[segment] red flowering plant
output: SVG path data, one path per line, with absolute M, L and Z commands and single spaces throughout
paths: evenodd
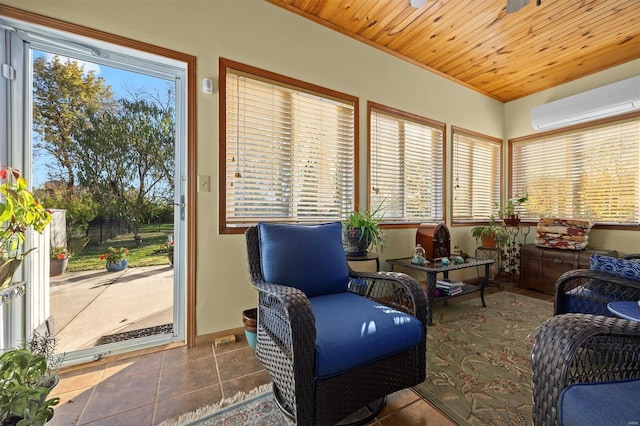
M 25 242 L 25 233 L 29 227 L 41 234 L 51 220 L 51 214 L 39 203 L 28 189 L 27 181 L 21 175 L 19 170 L 3 166 L 0 170 L 0 224 L 0 282 L 0 289 L 9 286 L 13 275 L 23 257 L 35 248 L 29 250 L 25 252 L 20 252 L 20 244 Z
M 60 246 L 53 248 L 51 252 L 51 259 L 54 260 L 63 260 L 70 257 L 71 253 L 64 247 Z
M 115 247 L 109 247 L 107 253 L 100 255 L 100 260 L 104 260 L 108 263 L 118 263 L 123 260 L 127 260 L 127 255 L 130 251 L 124 247 L 113 248 Z

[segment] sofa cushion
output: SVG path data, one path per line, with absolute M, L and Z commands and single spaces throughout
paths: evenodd
M 620 292 L 615 289 L 604 290 L 598 283 L 590 282 L 583 286 L 579 286 L 567 292 L 563 298 L 563 313 L 587 313 L 596 315 L 611 316 L 615 316 L 607 309 L 607 304 L 612 301 L 620 300 L 621 297 Z
M 309 297 L 347 291 L 349 272 L 345 254 L 342 244 L 342 226 L 340 222 L 317 225 L 300 225 L 276 223 L 258 223 L 259 241 L 263 276 L 266 282 L 294 287 L 300 289 Z
M 590 269 L 601 272 L 638 281 L 640 281 L 640 259 L 623 259 L 593 254 L 590 258 Z
M 607 425 L 625 425 L 637 423 L 640 419 L 640 405 L 637 400 L 640 393 L 640 379 L 633 380 L 577 384 L 565 388 L 560 395 L 558 405 L 558 419 L 563 426 Z
M 422 341 L 424 330 L 422 323 L 415 317 L 352 293 L 342 293 L 311 298 L 310 302 L 316 323 L 316 374 L 320 379 L 342 374 L 353 369 L 404 351 L 416 346 Z

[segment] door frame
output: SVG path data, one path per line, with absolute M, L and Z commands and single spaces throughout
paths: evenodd
M 185 336 L 187 347 L 192 348 L 196 343 L 196 320 L 195 313 L 196 289 L 195 280 L 196 214 L 196 162 L 195 158 L 196 152 L 196 57 L 194 56 L 98 30 L 40 15 L 0 4 L 0 15 L 57 30 L 137 50 L 183 62 L 187 65 L 186 122 L 186 167 L 184 171 L 186 179 L 186 206 L 185 218 L 186 222 L 185 255 L 185 317 L 186 325 Z

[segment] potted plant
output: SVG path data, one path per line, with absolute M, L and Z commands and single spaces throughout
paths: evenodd
M 520 197 L 515 197 L 507 200 L 507 204 L 503 208 L 499 208 L 499 206 L 496 202 L 496 207 L 498 207 L 498 215 L 504 222 L 508 226 L 516 226 L 520 223 L 520 219 L 516 208 L 521 205 L 528 201 L 528 194 L 525 193 L 525 195 Z
M 59 403 L 59 398 L 48 398 L 49 393 L 58 382 L 57 368 L 61 363 L 63 356 L 55 354 L 55 339 L 48 334 L 40 335 L 34 332 L 34 337 L 22 347 L 10 350 L 0 355 L 0 418 L 0 422 L 3 426 L 12 425 L 43 425 L 53 417 L 54 413 L 53 407 Z
M 100 260 L 106 260 L 106 269 L 111 272 L 121 271 L 125 269 L 128 265 L 127 256 L 129 252 L 127 248 L 123 247 L 113 248 L 115 247 L 109 247 L 107 253 L 100 255 Z
M 372 245 L 378 252 L 383 250 L 385 237 L 379 225 L 383 217 L 379 215 L 382 206 L 378 206 L 375 210 L 352 211 L 343 222 L 343 245 L 346 253 L 353 255 L 365 255 Z
M 0 291 L 10 286 L 14 274 L 24 258 L 33 248 L 25 252 L 21 252 L 21 245 L 25 240 L 25 232 L 30 227 L 38 233 L 42 233 L 51 220 L 51 214 L 36 200 L 31 192 L 27 189 L 28 185 L 26 180 L 21 176 L 19 170 L 3 166 L 0 170 L 0 193 L 2 197 L 0 204 L 0 222 L 2 226 L 0 230 Z
M 477 226 L 471 229 L 472 236 L 481 241 L 481 246 L 486 247 L 500 247 L 506 244 L 508 240 L 508 236 L 505 230 L 495 221 L 495 216 L 491 215 L 489 218 L 489 225 Z
M 50 276 L 54 276 L 62 274 L 66 271 L 68 260 L 71 254 L 65 247 L 61 246 L 57 246 L 51 250 L 50 269 Z

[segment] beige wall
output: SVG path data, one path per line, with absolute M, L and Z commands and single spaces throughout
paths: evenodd
M 563 85 L 505 104 L 505 126 L 504 133 L 505 141 L 513 138 L 536 133 L 531 124 L 531 117 L 530 112 L 531 108 L 549 102 L 632 77 L 640 74 L 640 60 L 636 60 L 599 73 L 579 79 Z M 640 252 L 640 232 L 634 231 L 605 230 L 593 229 L 589 236 L 589 242 L 593 247 L 617 250 L 620 255 Z
M 528 102 L 537 102 L 537 97 L 505 106 L 501 103 L 260 0 L 214 0 L 204 1 L 182 0 L 87 0 L 80 2 L 76 0 L 1 0 L 4 4 L 197 56 L 197 88 L 205 77 L 217 80 L 219 57 L 224 57 L 357 96 L 360 100 L 360 204 L 366 204 L 366 101 L 370 100 L 448 123 L 447 140 L 450 136 L 450 126 L 454 125 L 501 138 L 530 132 L 520 123 L 528 120 Z M 218 235 L 218 99 L 217 94 L 206 95 L 198 91 L 197 96 L 197 174 L 212 176 L 212 193 L 197 193 L 197 334 L 201 335 L 241 326 L 241 311 L 256 304 L 256 295 L 248 279 L 243 235 Z M 410 256 L 414 243 L 415 229 L 389 231 L 383 258 Z M 459 242 L 464 250 L 472 253 L 476 245 L 467 228 L 451 228 L 452 244 Z M 613 247 L 616 243 L 607 241 L 606 247 Z M 452 159 L 449 145 L 446 158 Z M 446 194 L 452 194 L 449 183 Z M 450 218 L 450 205 L 446 214 Z

